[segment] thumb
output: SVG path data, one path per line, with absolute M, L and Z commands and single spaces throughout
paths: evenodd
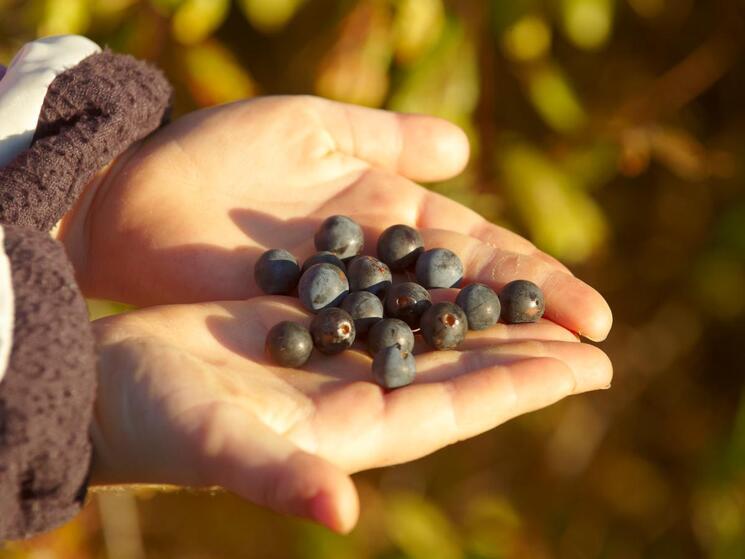
M 307 518 L 320 523 L 337 532 L 348 533 L 357 522 L 359 511 L 358 495 L 351 478 L 336 466 L 315 455 L 305 452 L 258 420 L 250 413 L 238 406 L 222 403 L 209 410 L 209 418 L 203 424 L 199 438 L 202 442 L 197 454 L 201 482 L 207 485 L 219 485 L 248 500 L 278 512 Z
M 428 182 L 447 179 L 459 174 L 467 164 L 470 154 L 469 141 L 464 131 L 453 123 L 433 116 L 398 113 L 346 104 L 319 98 L 312 98 L 324 126 L 341 152 L 416 181 Z

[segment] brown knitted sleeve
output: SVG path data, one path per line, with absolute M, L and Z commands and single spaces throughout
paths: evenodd
M 85 303 L 75 283 L 73 270 L 61 245 L 46 234 L 4 225 L 4 248 L 11 265 L 15 304 L 13 344 L 5 377 L 0 384 L 0 541 L 23 538 L 51 528 L 71 518 L 80 508 L 85 495 L 91 456 L 89 432 L 96 386 L 94 342 Z
M 113 160 L 132 144 L 158 128 L 168 117 L 171 87 L 161 72 L 149 64 L 129 56 L 104 51 L 87 57 L 77 65 L 57 76 L 47 90 L 33 144 L 0 170 L 0 222 L 24 225 L 42 231 L 49 231 L 74 203 L 84 187 L 98 170 Z

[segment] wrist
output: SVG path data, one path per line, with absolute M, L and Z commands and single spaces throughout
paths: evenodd
M 126 457 L 132 457 L 133 453 L 127 449 L 123 452 L 119 450 L 128 439 L 126 432 L 128 411 L 127 394 L 122 382 L 128 373 L 122 360 L 117 357 L 116 342 L 101 343 L 107 336 L 108 319 L 101 319 L 91 323 L 96 343 L 96 365 L 97 387 L 93 416 L 89 430 L 92 447 L 92 453 L 90 473 L 90 484 L 96 485 L 132 482 L 132 477 L 126 462 Z
M 100 209 L 109 199 L 112 184 L 118 173 L 135 154 L 143 142 L 139 141 L 133 144 L 118 158 L 100 169 L 86 185 L 75 203 L 65 215 L 57 222 L 50 232 L 51 237 L 62 243 L 75 270 L 77 279 L 81 289 L 85 295 L 95 292 L 93 284 L 94 269 L 96 265 L 92 258 L 91 251 L 91 239 L 94 234 L 107 235 L 107 231 L 98 231 L 94 228 L 99 221 L 95 217 L 100 213 Z
M 158 419 L 157 409 L 153 410 L 147 404 L 152 382 L 148 374 L 148 357 L 154 350 L 138 332 L 121 326 L 119 317 L 109 317 L 92 322 L 96 342 L 97 362 L 97 388 L 93 417 L 89 429 L 93 449 L 90 473 L 90 484 L 104 485 L 138 483 L 164 483 L 183 481 L 174 474 L 174 464 L 180 464 L 184 459 L 184 453 L 169 449 L 170 441 Z M 159 353 L 168 352 L 168 347 L 157 347 Z

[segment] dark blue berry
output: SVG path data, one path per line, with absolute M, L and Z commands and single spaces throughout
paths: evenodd
M 501 307 L 500 301 L 497 295 L 492 289 L 485 285 L 480 283 L 474 283 L 467 286 L 460 291 L 456 299 L 456 303 L 466 314 L 469 329 L 474 330 L 482 330 L 490 327 L 497 323 L 500 317 Z
M 320 263 L 312 266 L 302 274 L 298 286 L 298 295 L 303 306 L 311 312 L 315 313 L 325 308 L 338 306 L 349 291 L 349 285 L 345 273 L 335 265 L 324 263 Z
M 375 355 L 372 365 L 372 371 L 375 381 L 381 386 L 388 389 L 396 388 L 408 385 L 412 383 L 416 374 L 416 365 L 414 355 L 409 351 L 404 351 L 399 345 L 394 345 L 383 349 Z
M 283 321 L 271 328 L 267 335 L 265 346 L 265 350 L 274 363 L 284 367 L 300 367 L 306 363 L 311 355 L 313 347 L 313 341 L 307 328 L 301 324 L 289 321 Z
M 418 257 L 424 250 L 423 239 L 417 230 L 407 225 L 399 224 L 387 228 L 380 236 L 378 241 L 377 250 L 378 258 L 390 267 L 392 271 L 400 272 L 412 267 L 416 262 Z
M 328 218 L 323 222 L 314 237 L 315 246 L 318 251 L 330 251 L 337 255 L 340 259 L 345 260 L 353 257 L 359 254 L 362 250 L 364 239 L 362 229 L 355 221 L 348 217 L 340 215 L 336 215 Z
M 464 268 L 462 263 L 458 256 L 448 249 L 440 248 L 435 248 L 422 253 L 417 260 L 416 265 L 416 278 L 418 283 L 428 289 L 437 288 L 446 288 L 457 287 L 463 278 Z
M 388 266 L 376 258 L 369 256 L 358 256 L 349 263 L 347 270 L 347 274 L 351 291 L 367 291 L 376 295 L 382 295 L 390 286 L 392 282 L 392 277 Z
M 337 308 L 328 308 L 320 311 L 313 319 L 310 326 L 310 332 L 312 336 L 315 347 L 320 351 L 325 354 L 331 355 L 339 353 L 349 348 L 353 344 L 355 337 L 355 331 L 354 322 L 351 316 L 344 310 Z
M 341 303 L 341 308 L 349 313 L 352 317 L 354 321 L 356 333 L 358 337 L 367 333 L 371 326 L 382 319 L 384 312 L 382 303 L 378 297 L 373 294 L 366 291 L 356 291 L 348 294 Z
M 289 294 L 297 285 L 300 274 L 300 269 L 294 256 L 287 251 L 282 249 L 272 249 L 263 253 L 257 261 L 254 267 L 254 277 L 257 284 L 262 291 L 267 294 L 274 295 Z
M 438 350 L 448 350 L 457 348 L 465 339 L 468 327 L 466 315 L 461 308 L 451 302 L 442 302 L 434 305 L 425 312 L 421 319 L 421 332 L 427 344 L 431 347 Z
M 503 321 L 509 324 L 526 323 L 536 322 L 542 317 L 545 309 L 544 297 L 540 288 L 535 284 L 527 280 L 515 280 L 505 285 L 498 295 L 501 303 L 501 317 Z
M 369 353 L 374 356 L 377 355 L 380 350 L 390 346 L 397 345 L 406 351 L 413 351 L 414 345 L 414 335 L 410 327 L 404 321 L 397 319 L 384 319 L 375 323 L 369 331 L 367 340 Z
M 331 264 L 336 266 L 346 273 L 346 268 L 343 262 L 334 253 L 327 251 L 322 251 L 316 253 L 304 261 L 301 271 L 303 273 L 314 264 L 323 263 Z
M 422 315 L 432 304 L 429 292 L 419 284 L 411 282 L 403 282 L 401 283 L 392 285 L 387 292 L 384 304 L 386 316 L 392 318 L 397 318 L 404 321 L 413 329 L 417 329 Z

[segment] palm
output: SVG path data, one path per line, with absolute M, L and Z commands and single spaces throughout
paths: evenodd
M 258 255 L 270 246 L 290 249 L 301 259 L 313 253 L 312 232 L 326 216 L 340 212 L 356 218 L 365 228 L 367 252 L 371 252 L 378 233 L 389 224 L 406 223 L 422 229 L 426 246 L 447 246 L 466 260 L 468 279 L 483 281 L 497 287 L 517 277 L 532 279 L 545 288 L 549 317 L 570 329 L 596 339 L 605 338 L 611 322 L 609 309 L 598 293 L 569 274 L 565 268 L 520 237 L 488 223 L 463 206 L 427 191 L 410 180 L 440 180 L 460 171 L 469 153 L 463 134 L 448 123 L 428 117 L 408 117 L 342 105 L 310 97 L 277 97 L 233 104 L 194 113 L 171 124 L 125 156 L 112 170 L 93 200 L 84 263 L 79 266 L 81 283 L 87 294 L 143 305 L 246 298 L 260 294 L 250 272 Z
M 333 358 L 314 355 L 303 370 L 282 369 L 265 360 L 262 344 L 268 329 L 282 319 L 309 321 L 293 299 L 263 297 L 241 302 L 156 307 L 95 322 L 100 345 L 102 370 L 94 432 L 100 469 L 110 482 L 166 482 L 193 485 L 222 485 L 245 497 L 282 511 L 310 516 L 340 530 L 351 525 L 356 515 L 356 496 L 346 473 L 415 459 L 451 443 L 479 434 L 517 415 L 550 404 L 570 394 L 605 387 L 610 381 L 610 365 L 604 354 L 592 346 L 578 343 L 568 331 L 547 321 L 532 325 L 498 326 L 483 333 L 471 333 L 462 351 L 418 353 L 418 376 L 414 385 L 386 393 L 370 381 L 370 359 L 360 347 Z M 326 499 L 320 507 L 308 503 L 321 493 Z M 444 290 L 435 297 L 451 298 L 453 293 Z

